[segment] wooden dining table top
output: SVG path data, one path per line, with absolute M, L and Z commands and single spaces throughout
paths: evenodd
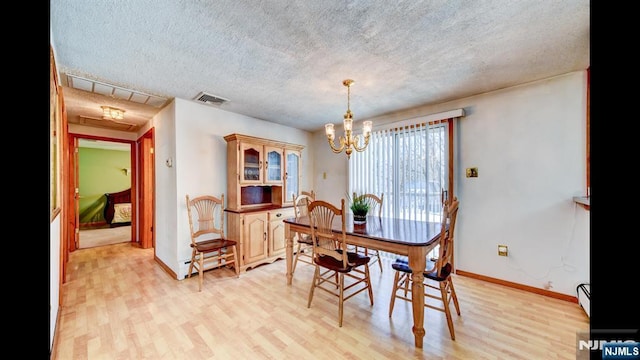
M 352 216 L 346 216 L 346 231 L 347 235 L 355 236 L 407 246 L 428 246 L 437 241 L 441 226 L 440 222 L 423 221 L 412 219 L 406 219 L 386 217 L 380 217 L 373 215 L 368 215 L 365 224 L 354 224 Z M 298 219 L 292 218 L 285 219 L 284 222 L 293 225 L 309 227 L 309 221 L 308 217 L 304 216 Z M 333 231 L 337 233 L 342 233 L 342 223 L 340 217 L 336 217 L 333 223 Z

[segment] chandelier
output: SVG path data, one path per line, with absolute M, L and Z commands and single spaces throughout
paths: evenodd
M 124 116 L 124 110 L 107 106 L 101 106 L 101 107 L 103 111 L 103 119 L 108 120 L 123 120 Z
M 335 134 L 334 124 L 329 123 L 325 125 L 325 131 L 331 150 L 335 153 L 339 153 L 344 150 L 349 160 L 351 154 L 354 149 L 359 152 L 361 152 L 368 146 L 372 128 L 372 121 L 363 121 L 363 130 L 364 144 L 360 146 L 359 135 L 353 136 L 352 129 L 353 122 L 352 115 L 353 115 L 350 109 L 350 88 L 354 81 L 355 80 L 347 79 L 343 81 L 343 85 L 347 87 L 348 96 L 347 111 L 344 116 L 343 124 L 344 126 L 345 136 L 340 136 L 339 138 L 340 146 L 338 147 L 334 144 Z

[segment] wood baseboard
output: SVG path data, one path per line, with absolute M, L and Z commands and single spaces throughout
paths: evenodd
M 172 277 L 172 278 L 177 280 L 177 274 L 169 267 L 154 254 L 154 259 L 164 271 Z
M 458 275 L 473 278 L 509 287 L 550 297 L 558 299 L 575 303 L 579 303 L 577 297 L 568 295 L 534 287 L 512 282 L 490 277 L 469 272 L 462 270 L 456 270 L 454 274 Z

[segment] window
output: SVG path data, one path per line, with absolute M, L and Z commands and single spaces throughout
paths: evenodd
M 349 192 L 384 194 L 383 214 L 387 216 L 428 221 L 440 221 L 442 210 L 442 197 L 448 193 L 452 176 L 449 172 L 450 141 L 449 131 L 452 122 L 445 120 L 428 123 L 424 122 L 373 132 L 367 150 L 351 158 L 349 164 Z

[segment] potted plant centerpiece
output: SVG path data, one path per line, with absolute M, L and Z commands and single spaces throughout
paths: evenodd
M 352 198 L 348 193 L 347 196 L 349 203 L 350 208 L 353 214 L 353 220 L 354 224 L 364 224 L 366 221 L 366 217 L 370 209 L 373 205 L 373 199 L 372 199 L 363 195 L 365 194 L 358 195 L 355 191 Z

